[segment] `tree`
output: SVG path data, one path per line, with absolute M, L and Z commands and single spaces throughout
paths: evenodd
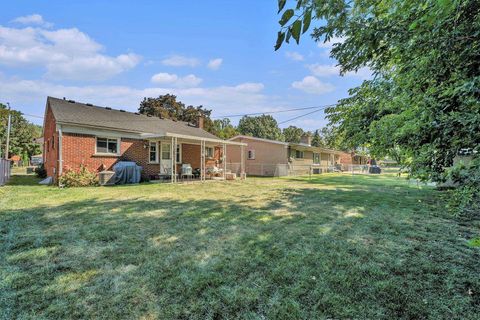
M 139 107 L 139 113 L 167 119 L 172 119 L 187 122 L 196 123 L 198 115 L 202 115 L 204 118 L 204 129 L 214 134 L 213 122 L 210 117 L 211 115 L 211 110 L 204 109 L 201 105 L 196 107 L 192 106 L 187 106 L 183 103 L 177 100 L 176 95 L 167 94 L 165 95 L 161 95 L 156 98 L 144 98 Z
M 283 140 L 283 137 L 280 128 L 279 128 L 276 120 L 270 115 L 255 116 L 257 117 L 246 116 L 242 117 L 238 125 L 237 129 L 241 134 L 255 137 L 268 139 L 275 140 Z
M 9 111 L 6 106 L 0 103 L 0 144 L 1 154 L 5 153 L 5 148 L 7 132 L 8 113 L 11 113 L 11 126 L 9 150 L 9 156 L 14 155 L 18 155 L 24 158 L 30 157 L 33 155 L 41 153 L 40 146 L 34 142 L 34 139 L 41 137 L 42 133 L 40 126 L 31 123 L 26 120 L 19 111 L 11 110 Z
M 238 132 L 236 128 L 231 124 L 230 119 L 226 118 L 224 119 L 218 119 L 213 121 L 214 134 L 219 137 L 223 139 L 229 139 L 233 137 L 238 134 Z
M 413 175 L 421 178 L 439 180 L 446 167 L 450 166 L 459 148 L 476 147 L 480 144 L 480 107 L 478 89 L 480 82 L 480 51 L 474 48 L 480 47 L 480 4 L 473 0 L 460 1 L 410 0 L 401 1 L 389 0 L 377 2 L 363 1 L 342 1 L 312 0 L 297 1 L 296 8 L 284 10 L 285 1 L 278 1 L 282 12 L 281 27 L 276 48 L 292 37 L 298 42 L 302 34 L 308 30 L 311 19 L 316 19 L 319 24 L 313 31 L 312 36 L 315 41 L 328 41 L 335 37 L 343 40 L 333 46 L 331 54 L 339 63 L 341 73 L 354 72 L 363 67 L 369 67 L 375 77 L 371 80 L 365 81 L 361 86 L 350 90 L 348 98 L 341 100 L 337 106 L 326 109 L 330 123 L 336 127 L 337 134 L 346 137 L 343 141 L 353 147 L 367 146 L 375 157 L 397 154 L 404 164 L 409 166 Z
M 318 147 L 322 146 L 322 142 L 321 139 L 318 128 L 314 133 L 313 135 L 312 142 L 311 141 L 312 146 Z
M 411 175 L 426 180 L 442 181 L 449 176 L 454 157 L 464 148 L 473 148 L 474 164 L 480 156 L 480 95 L 478 90 L 480 82 L 480 3 L 476 0 L 452 1 L 424 0 L 412 0 L 356 1 L 298 0 L 295 9 L 283 10 L 286 2 L 282 0 L 279 4 L 279 12 L 283 11 L 280 31 L 277 38 L 276 50 L 292 36 L 298 43 L 302 32 L 308 30 L 311 19 L 316 19 L 320 25 L 313 30 L 312 37 L 317 41 L 328 41 L 335 37 L 342 40 L 332 46 L 331 56 L 337 60 L 342 74 L 368 67 L 374 75 L 373 79 L 365 81 L 360 86 L 349 91 L 349 97 L 339 101 L 338 105 L 325 110 L 332 125 L 336 126 L 337 134 L 344 137 L 343 141 L 353 147 L 365 146 L 374 157 L 391 156 L 397 159 L 410 170 Z M 480 179 L 473 188 L 461 179 L 455 181 L 461 186 L 460 190 L 469 199 L 480 199 Z M 461 177 L 474 176 L 477 169 L 475 164 L 463 169 Z
M 303 129 L 299 128 L 295 126 L 290 126 L 288 127 L 283 129 L 283 135 L 286 142 L 299 143 L 304 133 Z

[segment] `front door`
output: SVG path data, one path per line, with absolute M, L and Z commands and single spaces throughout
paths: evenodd
M 161 170 L 160 174 L 171 174 L 172 170 L 171 146 L 171 144 L 169 143 L 164 143 L 162 142 L 160 146 L 161 151 L 160 154 L 160 170 Z

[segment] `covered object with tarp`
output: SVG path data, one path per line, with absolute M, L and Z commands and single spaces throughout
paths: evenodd
M 115 171 L 115 177 L 116 175 L 115 182 L 117 184 L 132 184 L 140 182 L 141 176 L 142 167 L 137 165 L 135 162 L 127 161 L 120 161 L 113 166 L 113 170 Z

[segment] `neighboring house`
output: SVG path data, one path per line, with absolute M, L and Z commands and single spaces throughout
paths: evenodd
M 319 173 L 335 171 L 340 162 L 340 156 L 342 152 L 325 148 L 311 146 L 311 137 L 307 135 L 303 136 L 301 143 L 291 143 L 265 139 L 241 135 L 237 135 L 229 140 L 244 143 L 247 145 L 242 155 L 239 149 L 233 149 L 228 151 L 229 157 L 227 161 L 239 162 L 245 159 L 245 168 L 247 175 L 270 176 L 283 176 L 299 174 Z
M 189 165 L 193 170 L 197 169 L 201 180 L 208 178 L 207 171 L 214 169 L 224 175 L 228 171 L 226 164 L 226 146 L 239 149 L 244 147 L 241 143 L 222 140 L 203 130 L 203 118 L 199 117 L 196 124 L 155 117 L 81 103 L 70 100 L 48 97 L 45 110 L 43 159 L 47 174 L 56 182 L 65 170 L 78 170 L 82 165 L 93 171 L 111 170 L 114 164 L 120 161 L 133 161 L 143 167 L 143 174 L 152 179 L 158 179 L 162 177 L 168 177 L 175 182 L 182 172 L 182 165 Z M 243 173 L 242 165 L 239 163 L 238 170 Z
M 364 165 L 368 164 L 369 158 L 366 156 L 361 155 L 354 152 L 349 153 L 345 152 L 341 152 L 343 153 L 340 156 L 340 162 L 342 165 L 342 167 L 354 166 L 359 165 Z M 346 167 L 345 170 L 349 170 Z
M 18 155 L 14 155 L 9 158 L 10 162 L 11 160 L 12 165 L 16 166 L 20 166 L 20 165 L 22 161 L 21 157 Z

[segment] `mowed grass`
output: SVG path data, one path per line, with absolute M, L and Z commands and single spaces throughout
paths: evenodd
M 390 319 L 395 318 L 478 319 L 480 312 L 480 248 L 468 246 L 468 240 L 479 236 L 478 224 L 457 222 L 446 214 L 438 192 L 428 187 L 421 188 L 393 176 L 379 176 L 327 174 L 312 178 L 252 178 L 242 182 L 221 182 L 182 185 L 156 184 L 92 188 L 62 189 L 37 185 L 33 176 L 14 176 L 10 185 L 0 189 L 0 316 L 4 319 L 23 318 L 28 319 L 93 318 L 116 319 L 315 319 L 321 318 Z

